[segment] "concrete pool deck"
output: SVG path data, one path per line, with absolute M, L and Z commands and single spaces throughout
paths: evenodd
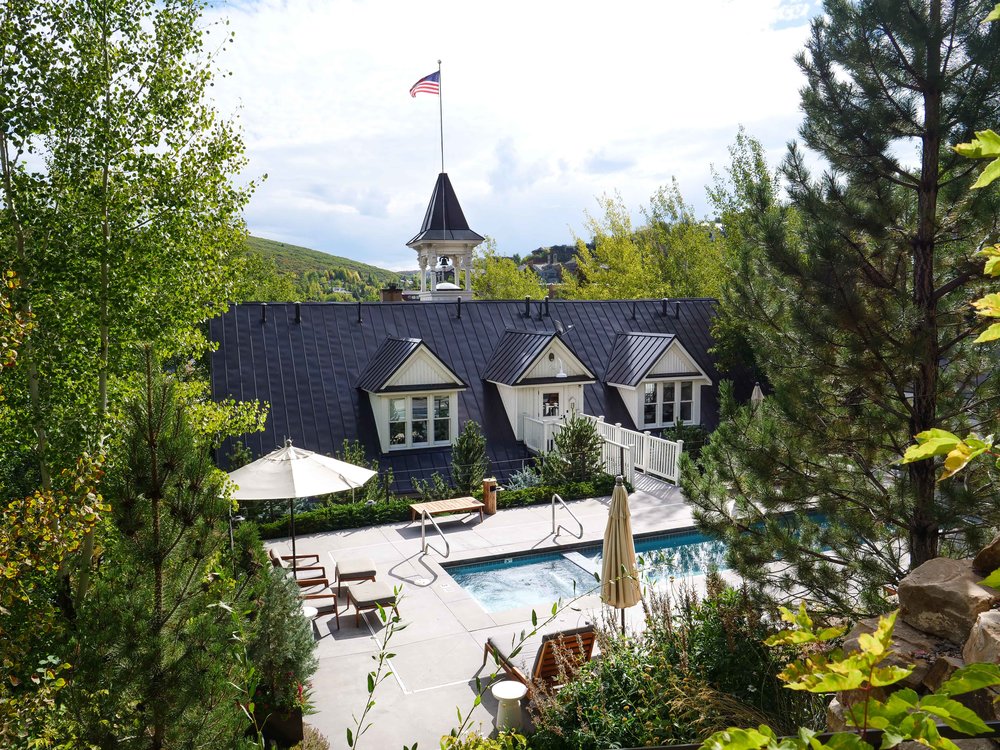
M 398 610 L 405 628 L 396 632 L 389 644 L 391 676 L 378 686 L 366 723 L 372 724 L 357 746 L 377 750 L 419 743 L 420 748 L 437 748 L 441 737 L 458 725 L 456 709 L 465 717 L 471 710 L 472 726 L 488 736 L 493 730 L 498 706 L 487 688 L 480 706 L 474 708 L 477 675 L 487 686 L 495 665 L 492 659 L 481 669 L 485 642 L 490 636 L 507 643 L 522 630 L 531 630 L 531 607 L 489 614 L 440 567 L 444 559 L 436 552 L 421 553 L 421 525 L 419 521 L 297 537 L 298 553 L 317 553 L 331 578 L 337 555 L 363 555 L 375 561 L 378 580 L 403 588 Z M 361 716 L 367 696 L 367 674 L 374 669 L 384 629 L 376 611 L 362 613 L 360 627 L 356 626 L 354 610 L 345 610 L 346 595 L 340 603 L 340 630 L 331 612 L 314 620 L 319 667 L 312 681 L 312 699 L 316 712 L 305 719 L 327 737 L 333 748 L 346 748 L 346 729 L 355 725 L 352 716 Z M 480 522 L 478 514 L 437 519 L 452 549 L 446 563 L 571 545 L 603 540 L 609 497 L 567 503 L 583 526 L 582 540 L 564 532 L 553 538 L 551 505 L 502 510 Z M 693 526 L 691 513 L 678 490 L 673 487 L 659 497 L 637 490 L 630 497 L 633 534 L 643 534 Z M 602 606 L 597 595 L 586 595 L 564 610 L 541 630 L 559 630 L 601 620 Z M 577 526 L 563 508 L 556 512 L 556 522 L 576 532 Z M 535 607 L 540 623 L 548 618 L 553 601 L 542 601 Z M 428 541 L 440 550 L 445 545 L 428 523 Z M 290 542 L 282 540 L 268 544 L 283 554 L 290 554 Z M 640 606 L 626 611 L 630 621 L 641 618 Z M 605 608 L 605 613 L 618 617 L 618 612 Z

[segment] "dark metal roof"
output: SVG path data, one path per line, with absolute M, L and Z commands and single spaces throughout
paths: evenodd
M 616 335 L 604 379 L 605 383 L 634 387 L 642 380 L 676 338 L 673 334 L 666 334 L 642 332 L 623 332 Z
M 341 449 L 344 440 L 360 439 L 369 457 L 395 472 L 398 491 L 410 491 L 413 477 L 428 478 L 434 471 L 449 472 L 451 447 L 381 453 L 368 395 L 356 387 L 386 338 L 433 340 L 435 353 L 469 387 L 457 397 L 459 425 L 470 419 L 482 425 L 493 467 L 501 481 L 531 458 L 522 443 L 515 440 L 496 386 L 482 379 L 496 347 L 508 329 L 532 331 L 548 341 L 557 318 L 568 327 L 562 338 L 591 372 L 606 372 L 618 332 L 673 333 L 714 384 L 701 390 L 703 423 L 710 428 L 716 424 L 718 375 L 708 351 L 712 343 L 709 333 L 714 301 L 691 298 L 664 314 L 660 301 L 549 301 L 550 318 L 540 303 L 531 303 L 530 316 L 524 316 L 524 301 L 475 301 L 462 303 L 460 319 L 456 303 L 362 303 L 360 317 L 358 303 L 302 303 L 300 322 L 296 322 L 295 304 L 271 303 L 263 319 L 260 303 L 237 304 L 210 322 L 210 336 L 220 347 L 210 356 L 213 398 L 267 401 L 270 405 L 264 431 L 238 437 L 257 458 L 281 445 L 285 437 L 292 437 L 298 446 L 332 455 Z M 616 388 L 599 382 L 585 385 L 583 411 L 634 427 Z M 222 464 L 232 447 L 230 441 L 219 452 Z M 753 377 L 739 387 L 749 396 Z
M 420 338 L 396 338 L 391 336 L 386 338 L 372 356 L 357 382 L 357 388 L 371 392 L 395 391 L 439 388 L 439 384 L 429 384 L 422 386 L 403 386 L 386 388 L 385 385 L 392 377 L 422 345 L 440 362 L 454 379 L 460 383 L 462 388 L 467 387 L 460 377 L 456 374 Z
M 527 370 L 556 335 L 555 330 L 545 331 L 507 330 L 494 349 L 482 376 L 483 380 L 513 386 Z
M 483 237 L 470 229 L 447 173 L 441 172 L 438 177 L 420 230 L 406 245 L 411 246 L 424 241 L 445 240 L 464 241 L 478 243 L 484 241 Z

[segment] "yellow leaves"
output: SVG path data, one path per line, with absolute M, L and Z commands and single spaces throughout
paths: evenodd
M 991 293 L 971 303 L 979 316 L 989 318 L 1000 318 L 1000 293 Z M 983 272 L 992 276 L 1000 275 L 1000 246 L 993 246 L 984 250 L 979 254 L 986 255 L 988 259 Z M 993 323 L 976 339 L 976 344 L 1000 339 L 1000 324 Z
M 956 145 L 954 149 L 957 153 L 967 158 L 980 159 L 992 159 L 975 183 L 971 186 L 973 190 L 987 186 L 1000 177 L 1000 137 L 993 130 L 977 131 L 975 137 L 971 142 Z
M 842 627 L 831 627 L 814 632 L 812 620 L 809 616 L 804 602 L 800 602 L 799 611 L 793 611 L 781 606 L 780 611 L 782 620 L 794 626 L 792 630 L 781 631 L 765 640 L 765 644 L 769 646 L 788 645 L 799 645 L 829 641 L 842 635 L 846 630 Z
M 828 693 L 862 689 L 868 686 L 881 686 L 894 684 L 910 673 L 913 669 L 891 665 L 881 665 L 890 653 L 896 614 L 881 618 L 875 632 L 859 635 L 857 651 L 846 656 L 839 648 L 827 653 L 813 653 L 791 663 L 778 675 L 789 689 L 820 693 Z M 795 625 L 797 630 L 781 633 L 768 640 L 768 645 L 814 644 L 831 640 L 843 633 L 843 628 L 828 628 L 816 630 L 802 603 L 797 613 L 783 608 L 782 619 Z
M 984 439 L 980 439 L 974 435 L 970 435 L 963 440 L 948 431 L 934 428 L 916 435 L 917 445 L 910 446 L 905 452 L 901 463 L 906 464 L 938 456 L 945 456 L 944 469 L 938 481 L 948 478 L 964 468 L 974 458 L 993 449 L 993 435 L 988 436 Z

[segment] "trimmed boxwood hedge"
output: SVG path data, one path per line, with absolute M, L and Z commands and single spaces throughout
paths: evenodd
M 295 515 L 296 535 L 365 527 L 387 523 L 408 521 L 410 517 L 409 505 L 420 500 L 413 498 L 395 498 L 370 505 L 360 502 L 341 504 L 330 504 Z M 538 486 L 517 490 L 501 490 L 498 494 L 498 508 L 521 507 L 550 502 L 553 494 L 557 493 L 565 500 L 570 500 L 611 495 L 614 485 L 614 477 L 603 475 L 590 482 L 573 483 L 558 487 Z M 286 516 L 279 520 L 259 525 L 261 539 L 285 538 L 290 535 L 289 518 Z M 481 500 L 481 489 L 473 494 Z

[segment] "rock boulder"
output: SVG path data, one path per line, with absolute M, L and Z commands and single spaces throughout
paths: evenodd
M 965 641 L 981 613 L 987 611 L 1000 600 L 1000 592 L 977 584 L 983 577 L 974 570 L 971 559 L 961 560 L 940 557 L 928 561 L 914 570 L 901 581 L 898 588 L 900 607 L 900 618 L 907 624 L 915 628 L 959 644 Z

